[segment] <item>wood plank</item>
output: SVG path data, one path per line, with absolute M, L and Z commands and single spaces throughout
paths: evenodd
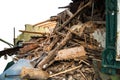
M 30 45 L 26 45 L 22 48 L 20 48 L 19 52 L 20 54 L 24 54 L 27 53 L 27 52 L 32 50 L 40 46 L 38 45 L 40 44 L 28 44 Z
M 27 33 L 36 34 L 47 35 L 50 33 L 37 32 L 27 31 L 23 30 L 19 30 L 20 32 Z

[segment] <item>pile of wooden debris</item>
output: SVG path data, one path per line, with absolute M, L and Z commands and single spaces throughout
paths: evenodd
M 40 78 L 44 79 L 61 80 L 95 80 L 96 76 L 95 75 L 95 71 L 92 64 L 92 59 L 96 58 L 97 59 L 101 59 L 101 53 L 104 48 L 103 44 L 104 40 L 101 41 L 101 39 L 95 38 L 100 36 L 100 33 L 103 34 L 105 33 L 105 1 L 103 0 L 72 0 L 72 1 L 68 6 L 58 8 L 66 8 L 65 10 L 52 18 L 51 19 L 55 18 L 55 19 L 57 23 L 52 33 L 39 36 L 40 37 L 32 36 L 29 42 L 22 42 L 22 48 L 20 48 L 15 57 L 15 60 L 24 59 L 22 58 L 31 60 L 34 67 L 34 69 L 29 69 L 25 68 L 23 69 L 21 74 L 23 78 L 32 79 L 36 79 Z M 41 70 L 36 70 L 36 69 L 40 69 Z

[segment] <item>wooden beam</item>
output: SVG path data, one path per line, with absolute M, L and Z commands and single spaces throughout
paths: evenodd
M 54 26 L 58 23 L 55 21 L 51 21 L 53 22 L 47 22 L 43 24 L 38 25 L 38 27 L 56 27 Z
M 20 32 L 27 33 L 36 34 L 47 35 L 50 33 L 37 32 L 27 31 L 23 30 L 19 30 Z
M 71 13 L 69 9 L 64 10 L 66 11 L 67 15 L 69 15 L 71 18 L 73 16 L 72 11 Z
M 50 19 L 47 20 L 36 24 L 32 25 L 35 26 L 45 23 L 50 21 Z
M 58 50 L 62 48 L 67 42 L 71 37 L 72 39 L 72 35 L 71 32 L 68 32 L 66 36 L 60 43 L 57 47 L 48 53 L 48 57 L 47 55 L 38 65 L 39 68 L 43 68 L 43 64 L 44 65 L 51 61 L 55 56 Z
M 60 31 L 63 27 L 67 25 L 77 16 L 78 16 L 81 11 L 88 6 L 92 5 L 91 4 L 91 1 L 87 3 L 79 9 L 77 11 L 75 14 L 62 24 L 61 27 L 59 27 L 58 26 L 57 31 Z
M 53 59 L 55 59 L 53 58 L 57 55 L 56 54 L 58 51 L 59 50 L 72 38 L 72 33 L 68 31 L 68 32 L 64 38 L 60 43 L 60 44 L 56 46 L 53 50 L 48 53 L 48 57 L 47 55 L 38 65 L 39 68 L 43 68 L 44 65 L 48 63 Z M 82 36 L 84 29 L 85 28 L 80 28 L 80 32 L 80 36 Z M 79 27 L 79 26 L 75 27 L 76 26 L 72 26 L 71 29 L 71 30 L 75 30 L 75 28 Z M 84 24 L 80 24 L 82 25 Z M 83 26 L 80 26 L 81 27 Z
M 20 48 L 19 52 L 20 54 L 24 54 L 40 46 L 38 45 L 40 44 L 31 44 L 27 45 L 22 48 Z

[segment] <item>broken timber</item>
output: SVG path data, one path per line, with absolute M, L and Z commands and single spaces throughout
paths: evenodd
M 38 65 L 38 67 L 42 68 L 43 66 L 43 65 L 47 64 L 50 60 L 54 58 L 58 50 L 61 49 L 72 36 L 71 32 L 68 32 L 66 36 L 60 43 L 57 47 L 48 53 L 48 57 L 47 55 Z M 63 27 L 67 25 L 71 20 L 79 14 L 82 9 L 83 11 L 83 9 L 91 4 L 91 2 L 89 2 L 82 7 L 71 17 L 60 26 L 62 27 L 57 28 L 56 32 L 57 31 L 60 31 L 62 28 Z M 83 32 L 82 30 L 80 35 L 82 35 L 82 31 Z M 58 41 L 57 39 L 56 42 Z M 84 30 L 84 29 L 83 28 L 83 30 Z
M 38 32 L 34 32 L 30 31 L 19 30 L 20 32 L 27 33 L 38 34 L 44 35 L 48 35 L 49 33 Z
M 59 50 L 67 43 L 68 40 L 70 40 L 72 38 L 72 33 L 68 31 L 67 35 L 66 36 L 59 44 L 57 47 L 48 53 L 48 56 L 45 57 L 38 65 L 39 68 L 43 68 L 43 65 L 45 65 L 45 64 L 49 63 L 50 60 L 53 59 L 58 51 Z M 80 30 L 81 32 L 80 32 L 80 37 L 82 35 L 84 29 L 82 28 L 82 26 L 81 26 L 83 24 L 79 25 L 81 28 L 80 28 L 81 30 Z M 71 27 L 71 30 L 74 30 L 75 28 L 74 28 L 75 26 L 73 26 Z M 77 26 L 77 25 L 76 25 Z M 76 27 L 77 28 L 77 27 Z

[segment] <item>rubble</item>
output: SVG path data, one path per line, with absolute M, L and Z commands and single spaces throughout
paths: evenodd
M 32 35 L 31 39 L 28 41 L 22 42 L 23 46 L 18 50 L 16 55 L 15 58 L 20 59 L 27 59 L 32 61 L 33 63 L 34 69 L 29 69 L 36 73 L 37 74 L 30 73 L 27 70 L 27 74 L 29 74 L 29 78 L 27 77 L 23 77 L 25 78 L 32 79 L 39 79 L 46 75 L 45 79 L 58 80 L 95 80 L 95 71 L 92 63 L 92 59 L 97 58 L 97 59 L 101 59 L 101 53 L 104 48 L 101 43 L 104 43 L 100 41 L 102 40 L 97 40 L 95 35 L 97 30 L 101 31 L 105 31 L 105 10 L 104 0 L 72 0 L 72 1 L 69 5 L 64 7 L 59 7 L 62 8 L 67 8 L 66 10 L 51 18 L 51 20 L 55 19 L 57 23 L 54 29 L 53 27 L 51 31 L 53 32 L 47 34 L 45 33 L 38 32 L 22 31 L 21 32 L 31 33 L 35 34 L 39 34 L 39 36 Z M 41 76 L 40 77 L 38 73 L 42 73 L 40 72 L 44 71 L 49 74 Z M 42 23 L 38 24 L 32 26 L 34 27 L 37 25 L 42 25 Z M 35 72 L 37 67 L 37 69 L 40 69 L 36 72 Z M 43 22 L 45 25 L 45 23 L 47 21 Z

